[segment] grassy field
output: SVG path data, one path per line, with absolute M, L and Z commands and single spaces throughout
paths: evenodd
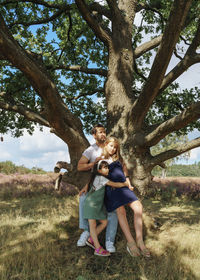
M 200 204 L 199 200 L 194 200 L 183 197 L 178 198 L 174 195 L 169 199 L 147 198 L 143 200 L 144 210 L 144 226 L 145 241 L 152 253 L 152 259 L 138 258 L 132 258 L 126 251 L 126 243 L 120 228 L 117 233 L 116 242 L 117 252 L 109 258 L 102 258 L 94 256 L 92 251 L 89 247 L 77 248 L 76 243 L 81 232 L 78 228 L 78 196 L 68 196 L 66 192 L 58 193 L 54 191 L 53 185 L 55 178 L 54 174 L 24 177 L 15 175 L 6 177 L 0 175 L 0 280 L 7 280 L 103 280 L 137 280 L 177 280 L 200 279 Z M 104 243 L 104 234 L 102 234 L 100 242 Z

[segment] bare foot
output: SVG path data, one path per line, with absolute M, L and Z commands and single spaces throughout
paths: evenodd
M 139 249 L 138 249 L 136 244 L 135 241 L 133 241 L 128 243 L 127 244 L 127 250 L 132 257 L 136 257 L 140 256 L 140 252 Z
M 147 249 L 143 241 L 144 240 L 139 240 L 138 242 L 137 240 L 137 245 L 140 250 L 140 251 L 143 256 L 148 258 L 151 257 L 151 253 L 150 253 L 149 249 Z

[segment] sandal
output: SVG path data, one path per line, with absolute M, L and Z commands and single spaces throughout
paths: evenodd
M 102 248 L 104 247 L 100 246 L 99 248 L 95 249 L 94 254 L 95 255 L 103 257 L 106 257 L 111 255 L 110 252 Z
M 140 252 L 144 257 L 149 258 L 151 257 L 151 253 L 150 253 L 149 249 L 146 248 L 142 241 L 138 241 L 140 242 L 137 242 L 137 245 L 140 251 Z M 143 249 L 140 248 L 143 247 Z
M 92 248 L 95 249 L 94 243 L 92 238 L 90 235 L 87 241 L 86 240 L 86 245 L 87 245 Z
M 133 257 L 137 257 L 140 256 L 140 252 L 136 245 L 135 241 L 134 241 L 127 243 L 127 250 L 129 254 Z

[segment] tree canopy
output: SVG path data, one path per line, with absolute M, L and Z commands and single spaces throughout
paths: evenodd
M 150 182 L 152 169 L 157 165 L 162 165 L 165 161 L 182 154 L 193 148 L 200 146 L 200 138 L 196 138 L 181 145 L 177 145 L 156 155 L 152 154 L 150 148 L 157 144 L 168 135 L 172 134 L 183 135 L 195 128 L 200 129 L 200 91 L 198 87 L 181 89 L 176 80 L 193 65 L 200 62 L 199 48 L 200 44 L 200 1 L 184 0 L 117 0 L 94 1 L 86 0 L 2 0 L 0 4 L 0 77 L 1 81 L 0 100 L 0 133 L 11 131 L 14 136 L 21 136 L 25 128 L 32 134 L 35 124 L 48 127 L 68 145 L 71 161 L 75 171 L 77 162 L 82 152 L 89 144 L 85 136 L 94 123 L 103 123 L 107 128 L 108 133 L 116 136 L 120 140 L 122 156 L 132 177 L 132 181 L 142 193 Z M 170 62 L 175 56 L 179 62 L 168 72 L 168 67 Z

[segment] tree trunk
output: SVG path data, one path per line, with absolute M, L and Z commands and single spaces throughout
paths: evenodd
M 108 78 L 105 85 L 105 89 L 107 104 L 107 122 L 109 135 L 116 136 L 120 143 L 121 155 L 127 166 L 132 183 L 138 190 L 139 194 L 144 194 L 151 182 L 152 177 L 151 172 L 150 163 L 151 156 L 148 148 L 143 148 L 144 139 L 144 135 L 143 131 L 135 131 L 132 120 L 129 115 L 134 102 L 132 89 L 133 79 L 133 71 L 132 67 L 133 63 L 133 56 L 132 47 L 128 49 L 127 44 L 127 40 L 125 40 L 126 46 L 123 45 L 123 41 L 120 43 L 116 41 L 116 46 L 110 47 L 109 54 L 109 69 L 113 69 L 108 71 Z
M 141 195 L 144 195 L 147 191 L 149 186 L 150 186 L 152 179 L 151 170 L 152 172 L 152 167 L 150 164 L 151 157 L 149 149 L 138 145 L 138 141 L 139 143 L 141 138 L 134 134 L 134 139 L 132 139 L 132 137 L 130 133 L 129 132 L 129 136 L 125 138 L 125 139 L 121 141 L 121 154 L 124 161 L 127 167 L 131 181 L 133 185 L 138 191 Z
M 88 141 L 85 137 L 82 130 L 82 127 L 80 128 L 75 127 L 75 129 L 70 128 L 70 134 L 69 133 L 67 127 L 66 128 L 63 133 L 62 128 L 60 131 L 59 128 L 59 124 L 57 130 L 58 131 L 60 132 L 59 137 L 68 145 L 68 149 L 70 157 L 70 168 L 67 173 L 66 171 L 64 174 L 62 180 L 71 184 L 75 185 L 80 189 L 88 182 L 89 178 L 91 172 L 81 172 L 77 171 L 77 166 L 78 162 L 81 157 L 84 150 L 89 146 L 89 142 Z

